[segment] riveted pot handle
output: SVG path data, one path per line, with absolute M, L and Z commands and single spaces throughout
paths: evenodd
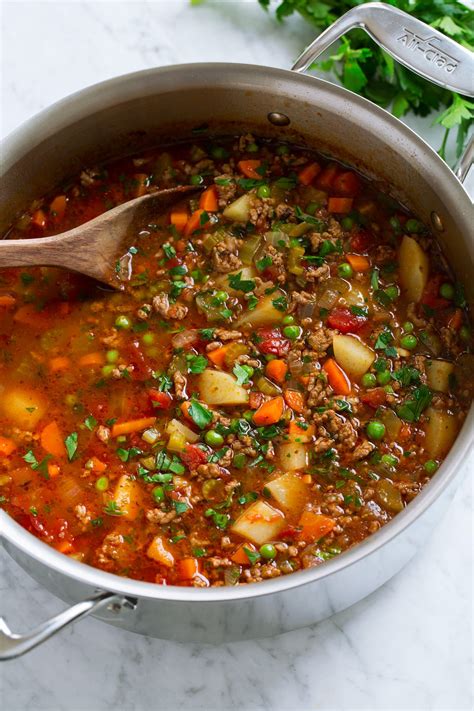
M 13 659 L 22 655 L 38 646 L 65 627 L 95 612 L 106 606 L 119 614 L 124 608 L 133 609 L 134 603 L 123 596 L 108 592 L 101 592 L 74 605 L 50 619 L 42 623 L 32 631 L 24 634 L 12 633 L 4 619 L 0 617 L 0 661 L 5 661 Z
M 474 55 L 468 50 L 430 26 L 410 15 L 387 4 L 374 2 L 359 5 L 348 11 L 316 38 L 313 42 L 300 56 L 292 68 L 295 72 L 303 72 L 332 44 L 351 29 L 362 28 L 389 54 L 400 63 L 426 79 L 445 88 L 469 96 L 474 96 Z

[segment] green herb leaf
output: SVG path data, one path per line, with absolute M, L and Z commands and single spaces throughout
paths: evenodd
M 205 407 L 195 399 L 191 399 L 191 404 L 189 408 L 189 414 L 193 420 L 196 425 L 201 429 L 203 429 L 209 425 L 212 421 L 213 417 L 211 411 Z
M 65 443 L 67 454 L 69 461 L 72 461 L 76 453 L 78 445 L 78 432 L 73 432 L 68 435 L 64 441 Z
M 233 274 L 228 275 L 228 280 L 229 284 L 233 289 L 247 293 L 251 292 L 255 287 L 255 282 L 252 280 L 242 280 L 242 271 L 237 274 L 231 275 Z

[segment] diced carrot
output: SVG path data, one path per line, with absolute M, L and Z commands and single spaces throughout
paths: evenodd
M 50 204 L 49 208 L 50 214 L 56 221 L 60 221 L 64 216 L 66 208 L 67 203 L 67 199 L 65 195 L 59 195 L 54 198 Z
M 98 367 L 103 365 L 105 361 L 105 357 L 104 353 L 100 352 L 91 352 L 93 353 L 86 354 L 79 358 L 78 363 L 79 367 Z
M 176 229 L 178 233 L 182 233 L 186 227 L 189 217 L 188 213 L 184 210 L 173 210 L 170 215 L 170 222 Z
M 0 457 L 5 456 L 9 456 L 16 450 L 17 446 L 14 441 L 9 438 L 0 435 Z
M 49 462 L 47 466 L 47 470 L 48 472 L 49 478 L 53 479 L 59 476 L 61 470 L 60 469 L 59 465 Z
M 313 480 L 311 474 L 305 474 L 301 476 L 301 480 L 306 484 L 312 484 Z
M 70 367 L 71 363 L 70 359 L 65 356 L 58 356 L 51 359 L 49 363 L 49 367 L 52 372 L 56 372 L 66 370 Z
M 313 424 L 309 425 L 303 421 L 291 420 L 288 427 L 288 431 L 290 439 L 294 441 L 296 440 L 305 443 L 310 442 L 315 433 L 315 425 Z M 301 425 L 305 425 L 304 427 Z
M 402 423 L 402 425 L 399 431 L 398 436 L 398 440 L 401 442 L 406 442 L 412 438 L 412 430 L 409 424 L 405 423 Z
M 298 379 L 301 384 L 306 385 L 309 383 L 310 377 L 309 375 L 301 375 Z
M 185 418 L 186 419 L 191 422 L 194 422 L 189 412 L 190 406 L 191 406 L 191 402 L 189 401 L 185 401 L 180 404 L 182 414 Z
M 47 223 L 47 219 L 46 215 L 43 210 L 39 209 L 32 214 L 31 220 L 32 224 L 37 227 L 43 229 L 45 228 Z
M 94 456 L 92 457 L 91 457 L 90 461 L 92 465 L 92 471 L 99 473 L 103 473 L 107 468 L 107 464 L 98 459 L 98 458 Z
M 111 435 L 112 437 L 116 437 L 121 435 L 125 435 L 139 431 L 145 430 L 146 428 L 150 427 L 155 424 L 156 418 L 154 417 L 150 417 L 146 418 L 142 418 L 125 422 L 120 423 L 116 423 L 112 426 Z
M 238 547 L 232 555 L 231 560 L 239 565 L 249 565 L 250 561 L 248 556 L 245 550 L 246 549 L 252 552 L 256 552 L 256 547 L 251 543 L 244 543 L 238 546 Z
M 193 234 L 196 230 L 201 229 L 205 229 L 209 225 L 209 221 L 205 219 L 206 211 L 202 209 L 198 209 L 193 212 L 191 216 L 188 220 L 186 225 L 184 229 L 184 235 L 189 236 Z M 204 220 L 204 222 L 201 221 Z
M 353 197 L 357 195 L 361 187 L 361 182 L 357 174 L 351 171 L 344 171 L 335 178 L 332 184 L 332 188 L 337 194 L 349 197 Z
M 15 322 L 34 328 L 43 329 L 49 326 L 50 322 L 49 315 L 38 310 L 34 304 L 25 304 L 17 309 L 13 318 Z
M 329 163 L 320 173 L 318 177 L 317 184 L 320 188 L 327 191 L 331 188 L 334 181 L 339 170 L 338 164 L 333 163 Z
M 298 179 L 301 184 L 305 186 L 309 186 L 317 175 L 320 173 L 321 169 L 318 163 L 314 162 L 305 166 L 298 174 Z
M 459 330 L 462 325 L 463 318 L 462 317 L 462 310 L 457 307 L 449 319 L 448 324 L 448 328 L 455 331 Z
M 341 214 L 350 212 L 352 208 L 353 202 L 353 198 L 337 197 L 330 197 L 328 200 L 328 212 L 333 213 L 337 213 Z
M 225 345 L 220 347 L 214 350 L 207 353 L 206 354 L 209 360 L 219 367 L 224 367 L 226 353 L 228 352 L 230 344 Z
M 143 173 L 133 174 L 134 188 L 134 197 L 140 197 L 146 194 L 147 189 L 148 185 L 148 175 Z
M 66 455 L 66 450 L 62 434 L 56 421 L 52 421 L 42 429 L 40 440 L 41 445 L 46 452 L 56 457 L 62 457 Z
M 61 541 L 56 547 L 57 548 L 55 549 L 64 554 L 72 553 L 74 549 L 74 548 L 71 542 L 67 541 L 63 540 L 65 541 Z
M 258 426 L 264 426 L 274 424 L 280 420 L 283 414 L 284 408 L 284 402 L 283 397 L 277 396 L 263 403 L 256 411 L 253 415 L 253 421 Z
M 355 272 L 365 272 L 369 270 L 371 265 L 370 260 L 366 256 L 355 254 L 347 254 L 346 257 L 347 261 Z
M 14 306 L 16 303 L 16 299 L 14 296 L 7 294 L 3 294 L 5 295 L 0 295 L 0 307 L 6 308 L 10 308 Z
M 261 160 L 244 160 L 238 162 L 238 167 L 242 174 L 251 179 L 261 180 L 262 176 L 257 170 L 261 165 Z
M 199 559 L 192 557 L 188 557 L 177 561 L 176 565 L 176 569 L 179 577 L 183 580 L 192 580 L 195 576 L 199 574 L 200 570 Z
M 316 514 L 311 511 L 304 511 L 297 525 L 302 528 L 299 534 L 299 538 L 308 542 L 313 541 L 317 541 L 332 531 L 336 524 L 335 520 L 327 516 L 320 514 Z
M 329 383 L 337 395 L 348 395 L 351 391 L 351 384 L 350 380 L 342 368 L 337 363 L 334 359 L 330 358 L 324 362 L 323 369 L 327 375 Z
M 212 185 L 204 191 L 201 195 L 199 203 L 199 207 L 204 210 L 208 212 L 216 212 L 218 209 L 218 197 L 216 185 Z
M 279 359 L 275 359 L 268 362 L 265 370 L 267 376 L 275 382 L 279 383 L 283 383 L 285 379 L 288 369 L 288 364 L 284 361 Z
M 304 412 L 305 406 L 304 396 L 301 392 L 294 390 L 288 389 L 284 391 L 284 398 L 287 405 L 295 412 L 300 414 Z

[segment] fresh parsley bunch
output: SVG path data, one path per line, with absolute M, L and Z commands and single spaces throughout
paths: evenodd
M 457 157 L 461 154 L 467 139 L 468 130 L 474 116 L 474 103 L 459 95 L 432 84 L 397 63 L 375 43 L 369 37 L 364 31 L 355 29 L 347 36 L 342 37 L 340 45 L 329 58 L 315 66 L 324 71 L 334 71 L 343 85 L 385 108 L 389 108 L 395 116 L 400 117 L 411 111 L 424 117 L 434 111 L 441 112 L 435 121 L 446 129 L 439 153 L 444 159 L 447 140 L 452 129 L 457 128 L 456 147 Z M 450 37 L 470 50 L 474 50 L 474 11 L 457 0 L 384 0 L 389 4 L 416 17 Z M 296 12 L 322 32 L 340 16 L 355 6 L 363 4 L 365 0 L 280 0 L 275 8 L 277 19 L 281 21 Z M 261 6 L 268 10 L 272 0 L 258 0 Z

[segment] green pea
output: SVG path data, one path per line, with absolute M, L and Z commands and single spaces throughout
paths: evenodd
M 423 224 L 417 220 L 413 218 L 407 220 L 405 226 L 407 231 L 411 233 L 418 233 L 423 231 Z
M 350 279 L 353 275 L 353 270 L 350 264 L 348 263 L 341 263 L 338 267 L 338 273 L 341 278 L 343 278 Z
M 286 315 L 282 320 L 282 324 L 285 325 L 289 325 L 293 324 L 295 320 L 293 315 Z
M 153 344 L 155 340 L 155 335 L 152 333 L 148 332 L 143 334 L 141 339 L 143 343 L 143 344 L 148 346 Z
M 463 325 L 460 330 L 460 337 L 463 341 L 467 342 L 470 340 L 470 336 L 471 336 L 470 330 L 467 326 Z
M 97 479 L 95 483 L 95 487 L 98 491 L 103 492 L 107 490 L 108 488 L 109 482 L 108 477 L 104 476 L 102 476 Z
M 73 407 L 77 402 L 77 396 L 74 394 L 70 393 L 66 395 L 64 400 L 66 405 L 70 406 L 68 407 Z
M 118 350 L 108 350 L 106 354 L 106 359 L 108 363 L 116 363 L 119 357 L 119 353 Z
M 377 373 L 377 382 L 381 385 L 386 385 L 390 382 L 391 378 L 391 374 L 389 370 L 384 370 Z
M 196 174 L 191 176 L 190 180 L 190 184 L 193 185 L 197 186 L 201 185 L 204 181 L 204 179 L 202 175 Z
M 190 272 L 190 276 L 194 279 L 195 282 L 201 282 L 203 279 L 203 274 L 201 270 L 199 269 L 195 269 Z
M 277 147 L 276 151 L 278 155 L 287 155 L 289 152 L 289 148 L 287 145 L 283 144 L 282 144 Z
M 393 301 L 397 299 L 399 295 L 399 290 L 397 286 L 395 285 L 389 285 L 384 291 L 387 296 Z
M 362 385 L 366 388 L 371 388 L 375 386 L 377 381 L 375 374 L 371 373 L 367 373 L 363 375 L 362 380 Z
M 274 545 L 270 543 L 267 543 L 262 545 L 259 549 L 259 553 L 264 559 L 271 560 L 275 558 L 277 554 L 277 551 Z
M 399 219 L 397 217 L 393 216 L 392 216 L 389 221 L 390 225 L 394 231 L 398 232 L 401 228 Z
M 354 225 L 354 219 L 351 217 L 345 216 L 341 221 L 341 225 L 343 229 L 347 231 L 351 230 Z
M 383 454 L 381 458 L 381 463 L 385 465 L 385 466 L 394 467 L 398 464 L 398 460 L 394 455 L 388 454 Z
M 427 460 L 424 465 L 424 469 L 428 472 L 427 473 L 431 474 L 435 473 L 438 468 L 438 463 L 434 460 Z
M 297 340 L 300 336 L 302 332 L 302 331 L 301 327 L 292 325 L 291 326 L 287 326 L 283 328 L 283 333 L 285 337 L 290 339 L 291 340 Z
M 319 203 L 312 201 L 306 206 L 306 213 L 313 216 L 319 207 Z
M 210 150 L 210 155 L 215 159 L 223 159 L 227 157 L 229 155 L 227 150 L 221 146 L 212 146 Z
M 164 502 L 165 494 L 164 490 L 162 486 L 155 486 L 152 491 L 152 495 L 156 503 L 161 503 L 163 500 Z
M 255 153 L 258 152 L 259 148 L 257 144 L 255 143 L 250 143 L 247 147 L 247 152 L 251 153 Z
M 225 302 L 228 297 L 228 293 L 224 291 L 217 291 L 215 295 L 215 299 L 220 302 Z
M 206 444 L 213 447 L 217 447 L 221 446 L 224 442 L 223 436 L 214 430 L 210 430 L 206 432 L 205 437 L 204 437 Z
M 384 424 L 380 421 L 376 420 L 372 420 L 368 422 L 366 427 L 366 431 L 369 438 L 373 440 L 380 440 L 384 437 L 386 428 Z
M 101 371 L 103 376 L 106 377 L 110 377 L 115 368 L 115 364 L 107 364 L 102 367 Z
M 403 324 L 403 330 L 407 333 L 411 333 L 414 329 L 414 324 L 409 321 L 408 321 Z
M 443 283 L 440 288 L 439 291 L 440 296 L 446 299 L 451 300 L 454 298 L 455 293 L 453 285 L 450 283 Z
M 245 467 L 247 460 L 247 458 L 245 454 L 241 453 L 238 453 L 234 455 L 232 462 L 233 466 L 239 469 L 241 469 Z
M 115 326 L 118 328 L 126 330 L 130 329 L 132 325 L 132 323 L 131 319 L 127 316 L 123 314 L 121 314 L 116 318 L 115 322 Z
M 411 334 L 407 334 L 401 338 L 400 343 L 402 347 L 408 350 L 412 350 L 416 347 L 418 343 L 418 339 L 413 335 Z
M 267 185 L 263 185 L 258 188 L 257 192 L 257 196 L 260 198 L 267 198 L 271 197 L 271 191 L 269 186 Z

